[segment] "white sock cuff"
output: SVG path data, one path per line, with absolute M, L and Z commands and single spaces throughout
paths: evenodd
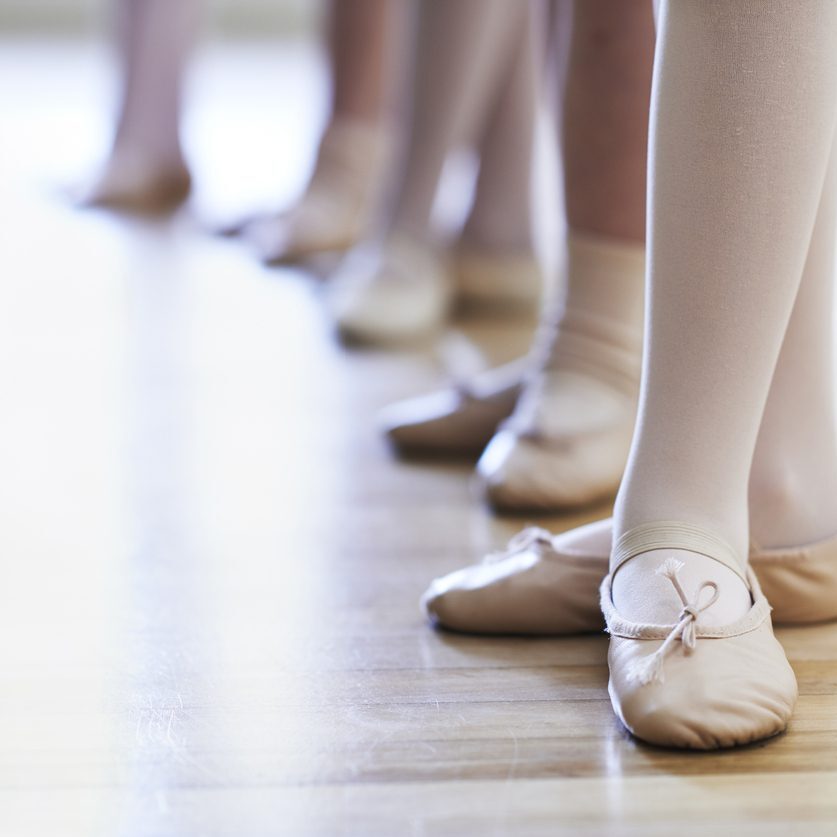
M 568 234 L 565 269 L 566 289 L 561 305 L 562 319 L 565 323 L 571 318 L 591 315 L 612 329 L 623 330 L 634 335 L 632 342 L 641 338 L 644 318 L 645 258 L 644 244 L 602 236 L 583 234 L 572 231 Z
M 364 168 L 372 164 L 378 164 L 391 153 L 393 142 L 393 128 L 387 120 L 369 121 L 351 118 L 339 117 L 333 119 L 326 127 L 320 141 L 320 155 L 333 156 L 342 161 Z
M 568 230 L 566 242 L 566 256 L 568 268 L 568 275 L 573 275 L 577 269 L 585 274 L 589 272 L 644 282 L 645 266 L 645 247 L 644 243 L 573 230 Z

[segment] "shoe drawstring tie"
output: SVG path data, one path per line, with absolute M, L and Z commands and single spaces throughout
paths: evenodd
M 535 546 L 546 547 L 553 547 L 553 535 L 547 530 L 541 527 L 529 526 L 517 533 L 510 539 L 505 549 L 497 552 L 491 553 L 485 557 L 484 563 L 494 563 L 525 551 Z
M 697 637 L 696 625 L 699 614 L 711 607 L 718 599 L 720 589 L 715 581 L 705 581 L 699 587 L 693 601 L 689 601 L 678 576 L 679 571 L 684 567 L 683 562 L 670 557 L 655 571 L 659 575 L 664 576 L 670 580 L 682 602 L 683 606 L 677 622 L 656 652 L 637 661 L 628 676 L 642 685 L 664 681 L 663 665 L 665 656 L 679 637 L 688 654 L 695 649 Z M 701 595 L 706 588 L 712 590 L 712 597 L 704 604 L 700 604 Z

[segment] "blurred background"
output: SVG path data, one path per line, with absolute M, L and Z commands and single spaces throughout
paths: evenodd
M 326 4 L 293 0 L 287 2 L 215 0 L 206 4 L 185 76 L 182 127 L 183 145 L 197 175 L 193 195 L 196 205 L 234 213 L 239 205 L 252 211 L 253 203 L 274 205 L 287 201 L 304 186 L 326 112 L 328 88 L 324 49 L 318 36 Z M 45 188 L 77 188 L 90 179 L 107 154 L 118 106 L 119 66 L 114 34 L 117 4 L 94 0 L 59 0 L 55 2 L 3 0 L 0 4 L 0 33 L 5 77 L 14 82 L 3 86 L 3 121 L 16 129 L 2 132 L 8 176 L 26 177 Z M 282 143 L 281 165 L 271 149 Z M 291 118 L 295 129 L 287 130 Z
M 8 835 L 255 833 L 296 803 L 301 818 L 311 816 L 301 785 L 358 776 L 358 729 L 378 732 L 379 721 L 360 707 L 375 690 L 376 667 L 428 664 L 428 638 L 416 601 L 429 579 L 482 549 L 511 535 L 516 523 L 497 524 L 473 502 L 469 463 L 397 464 L 377 428 L 377 412 L 392 401 L 431 389 L 447 379 L 434 346 L 349 354 L 339 344 L 320 306 L 318 281 L 300 267 L 265 268 L 246 248 L 208 233 L 215 220 L 289 203 L 306 185 L 329 108 L 328 65 L 319 33 L 324 7 L 307 0 L 230 0 L 211 3 L 186 80 L 183 142 L 194 180 L 189 210 L 160 218 L 78 207 L 73 196 L 107 158 L 119 96 L 119 72 L 113 41 L 113 5 L 102 0 L 0 0 L 0 470 L 0 604 L 5 636 L 0 677 L 0 783 L 5 789 L 1 830 Z M 488 320 L 464 327 L 468 343 L 486 349 L 486 365 L 520 355 L 528 346 L 532 323 L 516 327 Z M 396 637 L 397 650 L 384 641 L 378 663 L 357 653 L 378 635 Z M 219 796 L 195 806 L 189 788 L 215 788 Z M 252 781 L 266 790 L 256 805 L 248 792 L 225 794 Z M 322 833 L 335 833 L 335 820 L 322 808 Z M 369 775 L 380 769 L 370 747 Z
M 269 0 L 207 0 L 208 18 L 207 29 L 217 36 L 241 36 L 250 37 L 298 34 L 312 31 L 320 12 L 320 4 L 306 0 L 284 0 L 280 3 Z M 46 34 L 52 33 L 76 36 L 93 34 L 101 29 L 101 17 L 105 4 L 100 0 L 5 0 L 0 7 L 0 24 L 6 32 Z

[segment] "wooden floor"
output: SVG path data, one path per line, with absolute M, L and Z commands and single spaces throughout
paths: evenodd
M 837 626 L 780 631 L 799 680 L 801 696 L 791 731 L 769 744 L 721 754 L 691 755 L 644 747 L 629 738 L 614 719 L 606 692 L 605 637 L 556 640 L 482 639 L 434 632 L 424 624 L 416 603 L 428 580 L 503 542 L 521 522 L 493 520 L 475 499 L 468 464 L 422 466 L 395 463 L 375 430 L 376 410 L 393 399 L 427 389 L 442 378 L 433 347 L 394 355 L 341 350 L 322 316 L 315 279 L 295 271 L 263 271 L 234 245 L 210 239 L 186 216 L 162 225 L 72 211 L 52 189 L 92 149 L 102 119 L 97 109 L 104 86 L 100 56 L 76 48 L 9 44 L 0 51 L 0 76 L 17 82 L 0 87 L 2 185 L 0 193 L 0 568 L 0 833 L 5 837 L 155 837 L 159 835 L 453 835 L 834 835 L 837 831 Z M 323 98 L 321 73 L 312 52 L 226 49 L 200 65 L 191 122 L 205 207 L 290 193 L 299 181 Z M 526 344 L 526 329 L 471 324 L 458 331 L 494 360 L 512 356 Z M 568 518 L 541 521 L 559 529 L 576 523 Z

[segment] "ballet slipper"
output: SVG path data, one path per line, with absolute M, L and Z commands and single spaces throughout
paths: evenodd
M 192 183 L 189 171 L 185 164 L 175 162 L 165 164 L 136 155 L 119 152 L 113 155 L 93 183 L 75 197 L 80 206 L 97 207 L 138 214 L 160 214 L 172 211 L 180 206 L 189 196 Z
M 421 598 L 421 608 L 430 621 L 440 627 L 469 633 L 553 635 L 602 631 L 604 624 L 599 604 L 599 586 L 608 571 L 612 520 L 608 518 L 556 536 L 541 529 L 526 528 L 513 537 L 506 550 L 488 555 L 483 561 L 435 579 Z M 837 536 L 808 546 L 764 550 L 753 544 L 748 561 L 771 605 L 773 624 L 806 624 L 837 619 Z
M 499 424 L 512 413 L 520 391 L 522 374 L 525 364 L 516 361 L 436 392 L 395 403 L 382 410 L 379 418 L 381 429 L 398 453 L 405 455 L 438 455 L 472 457 L 478 456 L 495 433 Z
M 432 453 L 469 456 L 483 452 L 476 468 L 484 493 L 495 510 L 510 512 L 533 511 L 547 512 L 591 504 L 614 495 L 621 479 L 633 431 L 635 401 L 581 376 L 572 391 L 584 405 L 586 426 L 555 437 L 526 428 L 519 414 L 507 422 L 524 392 L 526 372 L 532 361 L 515 363 L 515 377 L 504 376 L 485 382 L 468 382 L 423 396 L 399 402 L 386 409 L 382 415 L 382 429 L 398 451 L 411 454 Z M 567 400 L 570 391 L 566 389 L 556 399 L 537 395 L 540 411 L 556 410 L 573 411 L 574 405 Z M 598 417 L 590 409 L 594 393 L 601 403 Z
M 641 369 L 643 298 L 645 255 L 643 246 L 573 233 L 567 237 L 567 291 L 556 310 L 545 309 L 533 351 L 531 370 L 512 416 L 505 422 L 480 459 L 477 470 L 487 501 L 499 512 L 555 512 L 599 502 L 614 495 L 619 486 L 633 436 Z
M 326 304 L 341 336 L 351 341 L 367 344 L 392 345 L 430 336 L 439 329 L 446 319 L 451 304 L 451 286 L 445 261 L 429 249 L 401 233 L 389 237 L 381 246 L 360 248 L 352 252 L 326 287 Z
M 477 465 L 477 473 L 486 498 L 495 511 L 512 513 L 529 512 L 555 512 L 597 503 L 613 496 L 620 485 L 632 438 L 636 406 L 635 398 L 590 377 L 564 370 L 543 375 L 540 382 L 526 387 L 511 418 L 504 423 L 486 448 Z M 565 429 L 549 429 L 551 417 L 565 418 Z
M 545 291 L 544 273 L 538 261 L 532 253 L 507 253 L 490 251 L 461 242 L 451 253 L 452 272 L 458 307 L 465 312 L 486 312 L 514 316 L 527 316 L 536 315 L 540 309 Z
M 561 635 L 603 630 L 603 622 L 598 600 L 598 590 L 608 567 L 607 555 L 596 555 L 569 545 L 560 545 L 550 533 L 538 527 L 527 527 L 513 537 L 504 551 L 490 554 L 481 563 L 458 570 L 433 580 L 421 599 L 421 608 L 429 620 L 436 626 L 468 633 L 497 634 Z M 594 539 L 609 542 L 611 521 L 604 520 L 576 529 L 582 536 L 591 535 Z
M 610 673 L 608 689 L 616 714 L 632 734 L 643 741 L 662 746 L 705 750 L 737 746 L 773 736 L 785 730 L 797 698 L 797 682 L 781 646 L 773 634 L 769 605 L 752 570 L 742 571 L 733 549 L 713 535 L 687 523 L 661 521 L 637 527 L 623 534 L 614 546 L 611 571 L 601 583 L 601 604 L 610 638 L 608 660 Z M 638 555 L 663 548 L 697 553 L 717 561 L 734 572 L 749 589 L 752 603 L 748 613 L 728 624 L 719 626 L 703 624 L 700 616 L 715 604 L 720 592 L 717 582 L 706 581 L 696 590 L 685 591 L 678 576 L 684 562 L 668 557 L 656 572 L 672 582 L 672 594 L 678 597 L 683 608 L 675 625 L 642 624 L 627 620 L 618 613 L 612 601 L 612 579 L 627 561 Z
M 276 265 L 300 262 L 322 253 L 347 251 L 359 243 L 369 234 L 382 184 L 382 174 L 386 167 L 392 144 L 391 132 L 388 127 L 341 119 L 333 121 L 324 134 L 320 146 L 314 172 L 306 190 L 296 205 L 283 213 L 258 217 L 240 226 L 237 232 L 251 244 L 262 261 L 270 265 Z M 235 234 L 235 227 L 230 227 L 226 232 Z
M 763 549 L 755 543 L 751 544 L 750 561 L 766 597 L 773 607 L 772 616 L 774 623 L 798 625 L 837 620 L 837 537 L 831 537 L 811 544 L 795 547 Z
M 262 262 L 270 267 L 303 262 L 320 254 L 345 252 L 361 241 L 368 229 L 368 220 L 357 210 L 355 197 L 335 187 L 309 189 L 294 207 L 283 213 L 258 217 L 249 221 L 240 233 Z
M 496 433 L 501 423 L 513 413 L 532 360 L 525 358 L 441 390 L 395 403 L 381 412 L 380 421 L 381 430 L 399 453 L 409 455 L 441 455 L 470 457 L 479 455 Z M 504 309 L 521 314 L 529 307 L 539 305 L 543 291 L 543 276 L 539 265 L 531 256 L 517 257 L 510 261 L 480 253 L 470 246 L 459 245 L 452 254 L 452 274 L 458 300 L 467 309 L 477 310 Z M 516 288 L 510 291 L 507 286 L 513 282 Z M 480 276 L 488 278 L 484 284 Z

